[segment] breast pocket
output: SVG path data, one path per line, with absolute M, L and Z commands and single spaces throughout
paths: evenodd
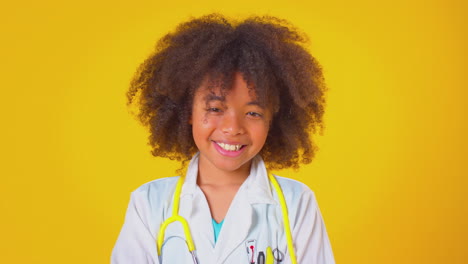
M 284 262 L 286 255 L 286 242 L 283 222 L 282 221 L 281 214 L 279 206 L 271 205 L 254 205 L 255 212 L 254 215 L 255 223 L 252 227 L 248 238 L 246 242 L 250 241 L 251 242 L 246 244 L 246 250 L 249 254 L 249 261 L 252 261 L 252 256 L 257 264 L 259 257 L 262 258 L 262 254 L 266 259 L 267 253 L 267 248 L 270 247 L 273 252 L 275 259 L 274 264 L 286 263 Z M 254 251 L 252 250 L 252 246 L 254 246 Z

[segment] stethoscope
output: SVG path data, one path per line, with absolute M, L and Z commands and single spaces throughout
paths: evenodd
M 159 230 L 157 241 L 157 251 L 159 258 L 159 263 L 162 263 L 161 254 L 167 226 L 172 223 L 177 221 L 181 223 L 183 227 L 186 242 L 193 259 L 194 264 L 199 264 L 196 254 L 195 248 L 188 223 L 183 217 L 179 215 L 179 209 L 180 195 L 185 178 L 184 176 L 181 176 L 178 181 L 175 189 L 173 201 L 172 216 L 166 219 L 162 224 Z M 290 254 L 291 264 L 297 264 L 290 227 L 286 201 L 280 186 L 274 176 L 270 174 L 269 178 L 276 192 L 277 192 L 281 208 L 283 219 L 285 235 L 287 240 L 287 247 Z M 269 246 L 266 251 L 266 264 L 274 264 L 274 257 L 272 250 Z

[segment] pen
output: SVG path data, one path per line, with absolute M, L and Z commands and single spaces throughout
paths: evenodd
M 258 253 L 257 264 L 265 264 L 265 256 L 263 252 L 261 251 Z

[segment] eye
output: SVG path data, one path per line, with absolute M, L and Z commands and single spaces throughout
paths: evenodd
M 263 115 L 259 113 L 251 111 L 252 112 L 248 112 L 247 115 L 254 117 L 262 117 Z
M 215 112 L 216 113 L 221 112 L 221 109 L 216 107 L 210 107 L 206 109 L 206 111 L 211 112 Z

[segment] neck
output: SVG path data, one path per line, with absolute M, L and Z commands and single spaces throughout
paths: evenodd
M 240 186 L 246 180 L 250 173 L 250 169 L 251 163 L 245 164 L 237 170 L 231 171 L 227 171 L 219 169 L 215 167 L 210 163 L 199 160 L 197 183 L 200 186 L 205 185 L 220 186 L 235 185 Z

